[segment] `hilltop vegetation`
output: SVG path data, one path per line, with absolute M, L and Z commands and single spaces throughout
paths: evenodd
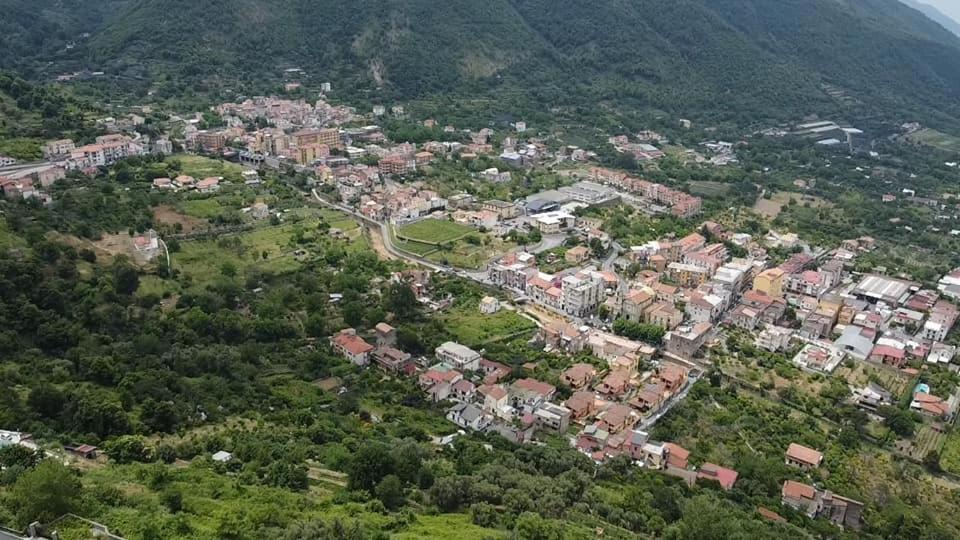
M 98 66 L 139 91 L 155 90 L 158 97 L 183 95 L 190 92 L 232 94 L 275 84 L 285 68 L 304 68 L 308 82 L 330 81 L 357 100 L 426 98 L 441 95 L 496 96 L 503 106 L 536 108 L 605 104 L 614 108 L 652 108 L 744 123 L 762 119 L 792 119 L 813 113 L 874 115 L 896 106 L 898 120 L 909 114 L 943 127 L 960 116 L 960 40 L 916 11 L 893 0 L 785 0 L 772 6 L 759 0 L 614 0 L 606 2 L 523 0 L 466 1 L 380 0 L 358 3 L 337 1 L 213 0 L 202 2 L 159 0 L 150 2 L 114 3 L 114 14 L 77 47 L 52 56 L 63 69 Z

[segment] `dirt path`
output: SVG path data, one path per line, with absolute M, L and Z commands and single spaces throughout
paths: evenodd
M 384 260 L 396 260 L 396 257 L 387 250 L 384 244 L 383 239 L 379 231 L 371 231 L 369 227 L 364 227 L 364 234 L 369 238 L 371 246 L 380 258 Z

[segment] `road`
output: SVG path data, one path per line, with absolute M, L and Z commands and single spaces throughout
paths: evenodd
M 322 198 L 315 189 L 311 189 L 313 196 L 320 204 L 345 213 L 374 228 L 378 229 L 383 239 L 384 248 L 391 254 L 399 258 L 440 272 L 451 273 L 473 280 L 485 285 L 494 285 L 490 282 L 488 270 L 484 269 L 475 271 L 457 270 L 447 266 L 439 265 L 433 262 L 398 249 L 393 243 L 387 224 L 375 221 L 359 213 L 347 206 L 330 202 Z M 684 389 L 653 415 L 644 420 L 637 429 L 647 430 L 651 427 L 674 406 L 685 398 L 694 384 L 704 374 L 700 367 L 691 367 L 689 381 Z M 560 245 L 565 240 L 565 235 L 550 235 L 544 237 L 540 244 L 529 252 L 537 253 L 551 249 Z M 614 262 L 622 250 L 622 246 L 613 242 L 611 255 L 604 261 L 603 265 L 605 270 L 612 268 Z M 523 309 L 517 309 L 516 312 L 536 323 L 538 327 L 542 326 L 541 322 L 525 313 Z M 565 315 L 556 314 L 564 319 L 569 320 Z M 581 325 L 584 321 L 575 320 L 576 324 Z
M 654 414 L 640 422 L 640 424 L 634 428 L 641 431 L 647 431 L 655 425 L 657 421 L 669 412 L 674 406 L 683 401 L 689 392 L 703 374 L 698 370 L 691 370 L 686 386 L 676 395 L 670 398 L 670 400 Z
M 316 201 L 325 206 L 345 213 L 355 218 L 371 227 L 379 230 L 382 238 L 384 247 L 391 255 L 426 267 L 435 271 L 448 273 L 455 272 L 451 267 L 440 265 L 433 262 L 398 249 L 393 243 L 387 224 L 373 220 L 357 212 L 352 208 L 345 205 L 330 202 L 321 197 L 315 189 L 311 189 L 312 193 Z
M 55 164 L 44 161 L 38 161 L 40 162 L 19 163 L 4 167 L 0 167 L 0 176 L 23 177 L 35 173 L 40 172 L 53 166 Z

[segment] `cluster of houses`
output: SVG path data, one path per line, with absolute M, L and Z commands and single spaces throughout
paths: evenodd
M 669 207 L 672 214 L 679 217 L 688 218 L 698 215 L 702 209 L 702 200 L 698 197 L 689 194 L 660 184 L 633 177 L 621 172 L 603 168 L 596 167 L 591 169 L 590 176 L 595 182 L 611 185 L 630 193 L 637 195 L 653 203 Z
M 144 155 L 150 152 L 149 145 L 145 145 L 140 135 L 134 138 L 122 133 L 113 133 L 96 137 L 95 142 L 87 145 L 77 146 L 73 140 L 66 139 L 47 142 L 42 148 L 44 159 L 53 164 L 65 170 L 80 170 L 88 173 L 95 172 L 98 167 L 109 166 L 120 160 L 131 156 Z

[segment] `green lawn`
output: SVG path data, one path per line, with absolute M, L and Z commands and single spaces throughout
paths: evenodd
M 537 327 L 533 322 L 512 311 L 502 310 L 492 315 L 481 314 L 477 306 L 466 306 L 445 314 L 441 317 L 442 322 L 449 332 L 454 335 L 456 341 L 472 347 L 478 347 L 488 342 L 495 341 L 526 332 L 532 332 Z
M 175 161 L 180 163 L 180 170 L 181 174 L 189 175 L 199 180 L 204 178 L 213 176 L 218 177 L 223 177 L 227 180 L 236 182 L 242 180 L 241 173 L 244 169 L 238 164 L 196 155 L 176 155 L 167 159 L 168 162 Z
M 453 222 L 434 219 L 427 219 L 418 222 L 403 226 L 397 231 L 397 236 L 426 243 L 440 244 L 454 241 L 461 238 L 474 231 L 471 227 Z
M 207 199 L 195 199 L 183 201 L 178 204 L 178 210 L 182 213 L 196 218 L 209 219 L 221 214 L 225 209 L 216 198 L 209 198 Z

